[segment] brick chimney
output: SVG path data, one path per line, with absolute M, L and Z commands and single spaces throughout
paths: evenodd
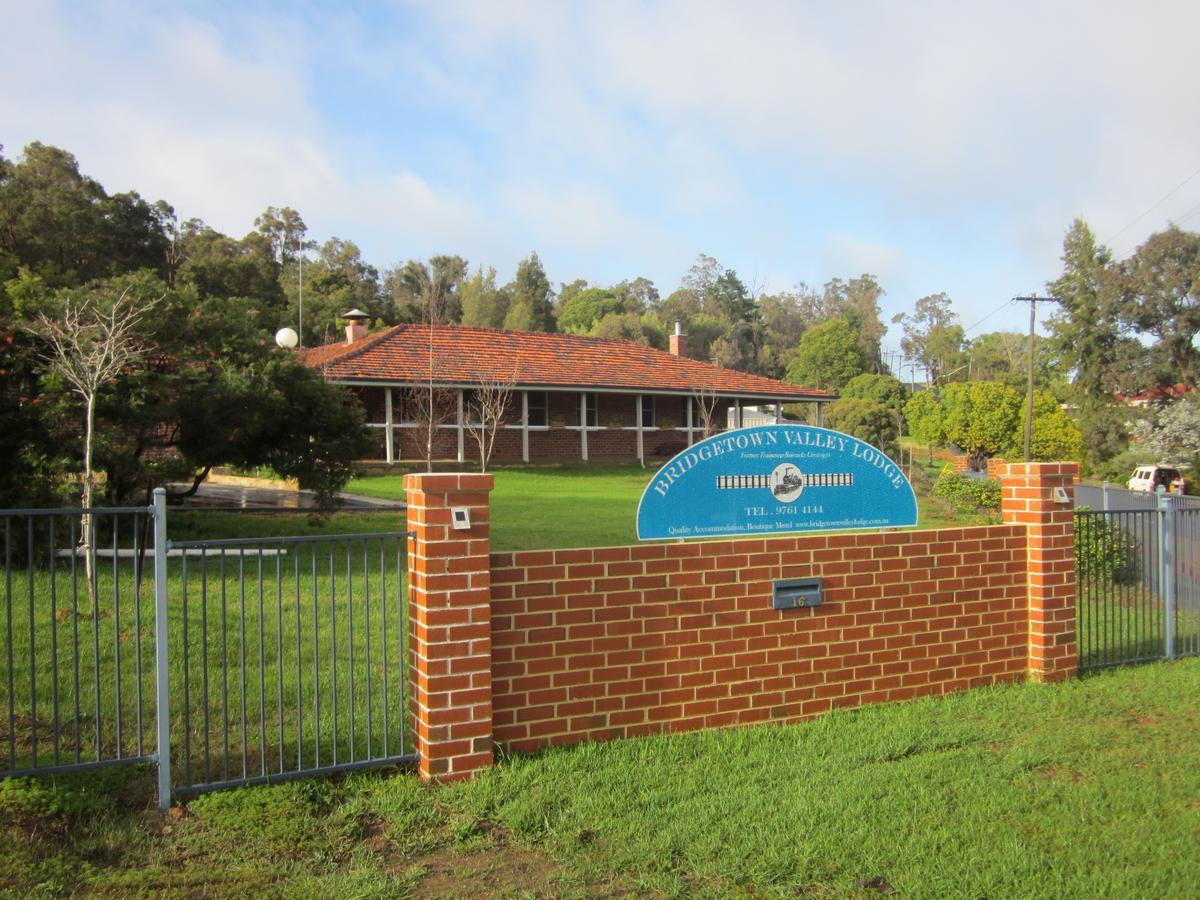
M 367 323 L 370 315 L 356 308 L 342 314 L 345 320 L 346 342 L 349 344 L 366 337 L 368 332 Z
M 676 321 L 674 334 L 669 337 L 669 352 L 673 355 L 680 357 L 686 357 L 688 348 L 687 337 L 682 331 L 682 327 L 681 322 Z

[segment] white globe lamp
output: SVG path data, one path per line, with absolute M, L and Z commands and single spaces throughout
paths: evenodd
M 298 343 L 298 336 L 296 331 L 289 327 L 283 327 L 276 332 L 275 339 L 278 346 L 285 349 L 292 349 L 296 347 Z

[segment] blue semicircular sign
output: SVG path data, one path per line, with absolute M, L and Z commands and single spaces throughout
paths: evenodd
M 804 531 L 839 530 L 911 526 L 917 524 L 917 506 L 913 488 L 899 466 L 881 451 L 851 436 L 815 426 L 779 424 L 739 429 L 710 437 L 677 454 L 652 478 L 641 498 L 637 515 L 638 539 L 643 540 L 739 536 Z

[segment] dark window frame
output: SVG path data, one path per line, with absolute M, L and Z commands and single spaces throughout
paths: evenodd
M 548 391 L 526 391 L 527 426 L 532 427 L 549 427 L 549 404 Z M 540 407 L 533 402 L 535 397 L 540 398 L 541 402 Z M 535 413 L 540 413 L 540 421 L 535 421 Z
M 654 395 L 641 395 L 641 427 L 644 429 L 652 429 L 656 428 L 656 408 Z

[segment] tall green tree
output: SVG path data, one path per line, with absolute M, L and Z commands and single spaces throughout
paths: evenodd
M 165 221 L 167 206 L 149 203 L 132 191 L 109 196 L 99 182 L 80 173 L 76 158 L 65 150 L 35 142 L 28 145 L 19 161 L 0 164 L 0 256 L 9 259 L 2 275 L 11 279 L 19 263 L 52 288 L 79 286 L 91 280 L 145 267 L 164 275 L 168 243 Z
M 762 374 L 775 378 L 782 378 L 804 331 L 810 323 L 803 312 L 798 294 L 794 292 L 782 292 L 778 294 L 766 295 L 759 298 L 759 310 L 764 326 L 764 334 L 761 360 Z
M 308 249 L 313 249 L 313 245 L 307 236 L 308 229 L 301 216 L 295 209 L 286 206 L 281 208 L 271 206 L 255 219 L 255 227 L 258 233 L 266 239 L 276 261 L 282 268 L 286 268 Z
M 288 300 L 281 283 L 281 269 L 268 239 L 255 231 L 240 240 L 229 237 L 209 227 L 199 220 L 191 219 L 182 225 L 179 238 L 181 260 L 173 279 L 175 287 L 193 286 L 200 297 L 242 298 L 248 315 L 256 319 L 266 313 L 260 324 L 264 330 L 271 327 L 285 312 Z
M 640 314 L 649 311 L 654 311 L 660 300 L 659 292 L 652 281 L 640 276 L 631 281 L 625 280 L 612 287 L 612 291 L 621 298 L 626 311 Z
M 1200 330 L 1200 234 L 1185 231 L 1174 226 L 1153 235 L 1128 259 L 1117 267 L 1112 284 L 1121 320 L 1140 333 L 1152 335 L 1156 341 L 1152 351 L 1167 362 L 1180 383 L 1194 390 L 1200 375 L 1200 348 L 1196 345 Z
M 838 390 L 856 376 L 863 374 L 865 367 L 861 354 L 857 334 L 846 320 L 840 318 L 826 321 L 805 331 L 786 374 L 787 380 L 795 384 L 819 389 Z
M 859 350 L 868 373 L 881 374 L 884 370 L 882 359 L 882 340 L 887 330 L 880 317 L 880 300 L 885 293 L 873 275 L 865 273 L 846 282 L 836 277 L 825 285 L 822 306 L 826 316 L 839 316 L 847 318 L 855 327 L 858 336 Z
M 906 356 L 911 359 L 917 359 L 926 370 L 930 384 L 935 385 L 947 374 L 955 371 L 965 364 L 963 356 L 964 332 L 951 308 L 951 300 L 944 292 L 920 298 L 916 303 L 913 315 L 901 313 L 893 317 L 893 322 L 901 325 L 903 329 L 901 345 Z
M 510 302 L 507 292 L 496 285 L 496 268 L 490 267 L 485 271 L 482 266 L 477 266 L 475 272 L 464 279 L 459 290 L 462 307 L 462 325 L 487 328 L 502 328 Z
M 533 252 L 530 256 L 519 263 L 515 279 L 510 288 L 511 299 L 503 327 L 509 330 L 551 332 L 555 330 L 553 307 L 554 293 L 537 253 Z
M 460 256 L 438 255 L 430 258 L 427 264 L 413 259 L 386 274 L 384 287 L 385 293 L 393 306 L 397 320 L 403 322 L 416 322 L 457 323 L 461 321 L 463 312 L 460 290 L 467 273 L 467 261 Z
M 1112 394 L 1124 384 L 1126 389 L 1132 388 L 1132 367 L 1121 363 L 1124 356 L 1145 357 L 1144 349 L 1123 339 L 1119 315 L 1119 291 L 1113 283 L 1112 256 L 1107 248 L 1097 243 L 1092 231 L 1082 219 L 1075 219 L 1065 236 L 1062 255 L 1063 273 L 1048 287 L 1059 306 L 1049 321 L 1051 348 L 1063 365 L 1072 375 L 1072 398 L 1079 411 L 1078 419 L 1086 447 L 1084 464 L 1089 470 L 1119 452 L 1126 439 L 1122 425 L 1123 418 L 1114 406 Z
M 393 309 L 384 299 L 377 270 L 362 259 L 359 249 L 354 243 L 334 237 L 323 243 L 315 259 L 304 264 L 302 292 L 297 265 L 296 280 L 288 279 L 288 311 L 279 324 L 295 327 L 300 318 L 302 302 L 303 324 L 302 340 L 305 346 L 314 346 L 339 339 L 341 317 L 348 310 L 357 308 L 367 313 L 378 322 L 390 323 L 395 321 Z

